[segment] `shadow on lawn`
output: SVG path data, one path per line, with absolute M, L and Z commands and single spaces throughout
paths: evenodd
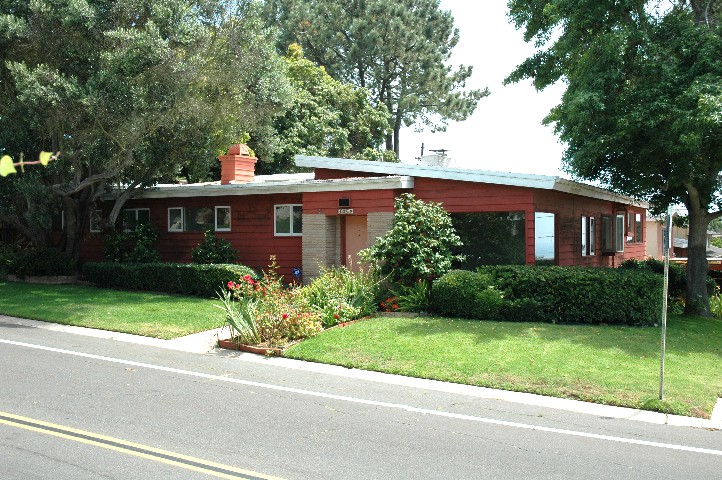
M 583 345 L 605 350 L 618 349 L 630 355 L 642 356 L 659 351 L 661 343 L 661 327 L 642 327 L 606 325 L 533 323 L 471 320 L 467 319 L 441 319 L 418 317 L 418 324 L 400 324 L 397 329 L 399 334 L 413 336 L 428 336 L 447 335 L 463 329 L 467 333 L 474 335 L 479 343 L 484 343 L 512 338 L 531 337 L 554 342 L 566 342 Z M 722 362 L 722 320 L 699 317 L 687 317 L 675 315 L 669 318 L 667 328 L 667 350 L 679 355 L 697 354 L 709 354 L 718 356 Z

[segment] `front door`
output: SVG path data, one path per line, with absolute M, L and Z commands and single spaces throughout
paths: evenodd
M 359 251 L 367 247 L 367 217 L 365 216 L 349 216 L 343 217 L 345 222 L 344 264 L 352 271 L 358 271 L 360 267 L 360 260 L 358 256 Z

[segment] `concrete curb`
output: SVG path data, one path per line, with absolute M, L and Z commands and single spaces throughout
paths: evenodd
M 49 323 L 0 315 L 0 322 L 88 336 L 200 354 L 215 354 L 221 356 L 233 356 L 242 361 L 271 365 L 286 368 L 396 385 L 464 395 L 472 397 L 501 400 L 526 405 L 543 407 L 610 418 L 625 419 L 663 425 L 681 426 L 722 430 L 722 399 L 718 399 L 710 419 L 672 415 L 624 407 L 619 407 L 525 393 L 516 392 L 423 379 L 303 361 L 278 357 L 271 357 L 216 348 L 218 339 L 228 337 L 228 332 L 224 329 L 216 329 L 170 340 L 157 339 L 122 333 Z

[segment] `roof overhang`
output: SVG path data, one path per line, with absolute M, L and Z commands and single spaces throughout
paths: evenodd
M 328 180 L 290 180 L 253 182 L 222 185 L 218 182 L 203 184 L 187 184 L 159 185 L 146 190 L 133 198 L 176 198 L 199 197 L 259 195 L 318 192 L 403 189 L 411 189 L 414 185 L 414 179 L 410 176 L 402 175 L 400 176 L 364 177 Z

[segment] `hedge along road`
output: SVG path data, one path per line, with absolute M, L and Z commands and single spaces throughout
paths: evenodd
M 499 478 L 517 478 L 533 470 L 543 476 L 573 476 L 582 468 L 597 475 L 642 476 L 663 474 L 688 478 L 712 478 L 719 468 L 722 453 L 718 434 L 703 430 L 607 419 L 454 394 L 435 392 L 238 361 L 235 357 L 202 356 L 35 329 L 1 328 L 0 359 L 5 365 L 0 402 L 9 413 L 113 437 L 221 464 L 287 478 L 402 478 L 475 477 L 482 471 Z M 4 452 L 14 451 L 4 440 Z M 39 381 L 27 382 L 28 375 Z M 52 457 L 42 462 L 60 461 Z

